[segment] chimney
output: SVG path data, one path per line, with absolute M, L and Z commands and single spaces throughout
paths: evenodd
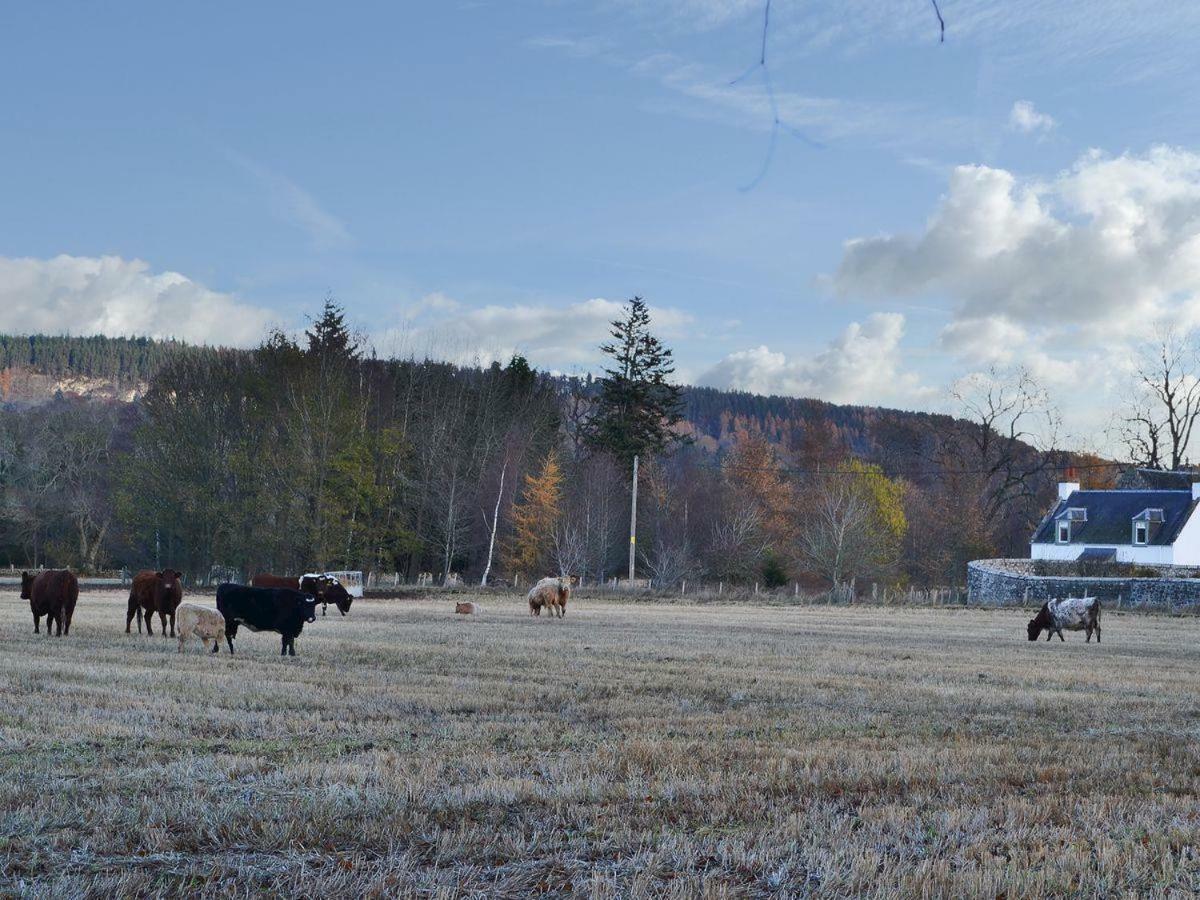
M 1058 485 L 1058 496 L 1059 500 L 1066 500 L 1072 493 L 1080 490 L 1080 484 L 1077 482 L 1060 482 Z M 1193 490 L 1193 495 L 1195 496 L 1196 487 L 1194 485 Z

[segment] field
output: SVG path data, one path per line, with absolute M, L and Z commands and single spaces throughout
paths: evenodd
M 453 598 L 357 602 L 349 617 L 319 619 L 297 640 L 298 658 L 281 660 L 277 635 L 242 633 L 238 656 L 176 655 L 174 640 L 123 634 L 123 598 L 115 593 L 83 594 L 69 638 L 34 636 L 28 607 L 9 589 L 0 605 L 0 895 L 77 896 L 147 895 L 468 896 L 582 895 L 595 897 L 788 896 L 989 896 L 1189 893 L 1200 888 L 1200 620 L 1105 614 L 1104 644 L 1025 642 L 1023 613 L 1013 611 L 658 605 L 576 600 L 564 621 L 529 618 L 516 599 L 481 598 L 482 617 L 453 616 Z

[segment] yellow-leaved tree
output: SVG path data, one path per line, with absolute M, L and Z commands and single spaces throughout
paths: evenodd
M 559 522 L 562 493 L 562 471 L 557 451 L 552 449 L 547 455 L 537 473 L 527 475 L 520 500 L 513 507 L 513 535 L 504 547 L 503 560 L 508 573 L 532 579 L 548 573 L 548 560 L 553 546 L 555 529 Z
M 801 564 L 836 586 L 858 577 L 885 577 L 894 573 L 908 526 L 904 510 L 905 484 L 899 480 L 888 478 L 878 466 L 851 458 L 834 470 L 811 477 L 804 516 L 799 526 L 796 545 Z

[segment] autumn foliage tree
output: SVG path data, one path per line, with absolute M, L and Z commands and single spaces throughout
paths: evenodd
M 512 513 L 513 534 L 506 547 L 504 558 L 505 567 L 511 574 L 534 577 L 546 570 L 561 512 L 563 474 L 557 451 L 552 449 L 545 458 L 538 472 L 527 475 L 520 500 L 514 505 Z

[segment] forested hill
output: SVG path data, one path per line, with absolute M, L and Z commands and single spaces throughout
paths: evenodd
M 685 417 L 699 448 L 712 452 L 728 447 L 739 433 L 756 432 L 791 450 L 812 443 L 843 448 L 865 457 L 878 459 L 904 451 L 907 456 L 935 430 L 952 424 L 948 417 L 863 406 L 839 405 L 813 399 L 761 395 L 703 387 L 689 387 L 684 390 Z M 164 361 L 183 355 L 206 355 L 217 351 L 180 342 L 137 338 L 0 335 L 0 401 L 38 402 L 63 393 L 129 400 L 141 392 Z M 577 389 L 589 394 L 592 386 L 561 378 L 556 379 L 564 396 Z

